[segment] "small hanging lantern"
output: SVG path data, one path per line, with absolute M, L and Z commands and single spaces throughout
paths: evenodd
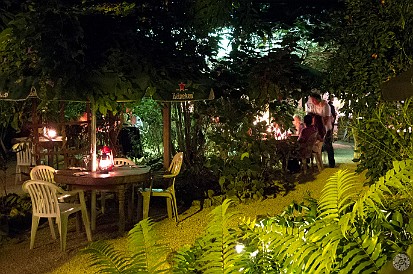
M 98 160 L 98 164 L 99 170 L 103 173 L 107 173 L 113 169 L 114 165 L 112 150 L 109 147 L 105 146 L 101 149 L 101 153 Z

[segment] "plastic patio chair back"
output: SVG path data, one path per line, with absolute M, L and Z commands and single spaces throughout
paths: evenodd
M 113 159 L 114 161 L 114 165 L 117 166 L 122 166 L 126 165 L 130 166 L 134 166 L 136 165 L 132 160 L 125 158 L 115 158 Z
M 163 175 L 161 179 L 163 181 L 167 180 L 167 186 L 164 188 L 153 188 L 153 180 L 151 181 L 151 185 L 149 189 L 142 189 L 141 193 L 143 197 L 143 217 L 147 218 L 149 214 L 150 198 L 152 196 L 160 196 L 166 198 L 168 217 L 173 218 L 174 217 L 176 222 L 178 222 L 178 212 L 176 199 L 175 192 L 175 179 L 179 174 L 182 166 L 183 160 L 183 153 L 179 152 L 174 156 L 166 174 Z
M 55 184 L 54 178 L 55 170 L 54 168 L 46 165 L 37 165 L 39 166 L 35 166 L 30 172 L 30 176 L 31 180 L 40 180 L 49 182 Z
M 303 172 L 305 174 L 307 170 L 307 159 L 310 159 L 311 167 L 313 164 L 313 149 L 318 139 L 318 132 L 314 132 L 307 140 L 306 142 L 301 144 L 300 150 L 300 154 L 302 161 L 301 160 L 302 164 Z
M 54 231 L 52 218 L 55 218 L 58 228 L 60 239 L 61 250 L 65 252 L 66 244 L 66 236 L 67 232 L 68 216 L 73 213 L 80 211 L 82 212 L 82 216 L 88 240 L 92 241 L 91 234 L 90 225 L 87 213 L 83 191 L 73 191 L 69 192 L 65 191 L 53 183 L 40 180 L 28 180 L 23 185 L 23 190 L 30 194 L 32 205 L 32 221 L 31 234 L 30 249 L 33 249 L 36 234 L 40 218 L 48 218 L 49 222 L 49 225 L 53 239 L 56 239 L 56 235 Z M 67 196 L 79 195 L 79 199 L 80 203 L 60 203 L 58 200 L 58 194 L 64 194 Z
M 23 188 L 27 190 L 31 198 L 32 204 L 33 215 L 40 217 L 60 217 L 60 211 L 57 195 L 58 187 L 54 184 L 40 180 L 29 180 L 24 183 Z
M 18 165 L 22 165 L 29 166 L 35 163 L 34 159 L 32 156 L 32 143 L 30 142 L 21 142 L 20 144 L 19 142 L 17 153 L 17 163 Z
M 32 143 L 30 142 L 22 142 L 17 144 L 16 149 L 17 149 L 16 156 L 17 160 L 16 165 L 16 171 L 15 184 L 23 179 L 21 177 L 22 173 L 22 169 L 24 169 L 28 170 L 29 167 L 35 165 L 35 160 L 33 156 L 32 149 Z
M 183 160 L 183 154 L 181 151 L 174 156 L 170 165 L 168 169 L 168 173 L 170 174 L 166 174 L 165 173 L 164 178 L 167 178 L 176 177 L 180 172 Z

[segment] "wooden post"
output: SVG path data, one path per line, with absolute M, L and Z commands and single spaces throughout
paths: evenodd
M 36 157 L 35 160 L 36 165 L 39 165 L 40 163 L 40 155 L 39 140 L 38 125 L 39 123 L 37 113 L 37 101 L 34 97 L 32 100 L 32 120 L 33 128 L 32 126 L 33 132 L 33 149 L 35 157 Z
M 171 140 L 170 141 L 171 121 L 171 104 L 170 102 L 166 102 L 163 106 L 162 112 L 163 116 L 163 136 L 164 156 L 164 168 L 166 169 L 169 167 L 170 163 L 170 158 L 171 150 L 170 146 Z
M 91 136 L 90 140 L 91 144 L 91 149 L 90 147 L 91 159 L 92 167 L 91 171 L 96 171 L 97 169 L 97 153 L 96 148 L 97 150 L 96 141 L 97 143 L 96 132 L 97 121 L 96 114 L 97 110 L 96 103 L 93 101 L 91 105 L 91 125 L 90 123 L 91 129 L 90 128 Z

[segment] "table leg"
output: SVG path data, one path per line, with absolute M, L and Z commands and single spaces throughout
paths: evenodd
M 119 233 L 122 235 L 124 233 L 125 229 L 125 187 L 124 185 L 120 185 L 118 188 L 118 192 L 119 208 Z
M 130 185 L 128 189 L 127 188 L 128 194 L 128 222 L 134 221 L 133 220 L 133 212 L 135 204 L 134 193 L 134 185 Z
M 95 231 L 96 227 L 96 190 L 92 190 L 91 193 L 91 230 L 94 231 Z

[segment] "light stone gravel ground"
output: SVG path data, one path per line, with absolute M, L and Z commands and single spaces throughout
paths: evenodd
M 59 243 L 51 239 L 47 223 L 39 229 L 34 250 L 29 250 L 29 241 L 30 235 L 29 231 L 19 239 L 14 239 L 0 248 L 0 273 L 19 274 L 56 273 L 54 274 L 94 273 L 92 269 L 88 268 L 88 263 L 84 257 L 78 255 L 78 251 L 87 245 L 85 234 L 77 235 L 72 222 L 68 235 L 68 250 L 65 254 L 59 251 Z M 253 218 L 258 216 L 275 215 L 279 213 L 293 201 L 302 201 L 310 192 L 312 197 L 318 198 L 327 179 L 340 169 L 347 169 L 352 172 L 355 168 L 355 164 L 351 162 L 352 156 L 352 147 L 346 143 L 336 142 L 335 145 L 337 168 L 325 168 L 320 174 L 316 174 L 313 180 L 297 184 L 293 190 L 279 195 L 275 198 L 238 205 L 232 209 L 241 212 L 241 216 Z M 213 208 L 208 208 L 200 210 L 199 206 L 193 206 L 180 215 L 180 221 L 178 225 L 173 221 L 165 219 L 156 222 L 155 228 L 163 244 L 167 244 L 173 251 L 183 246 L 192 244 L 203 232 L 208 220 L 208 215 Z M 99 231 L 94 236 L 94 240 L 107 239 L 121 249 L 126 246 L 126 237 L 113 239 L 115 234 Z M 364 181 L 363 175 L 357 175 L 358 180 Z

